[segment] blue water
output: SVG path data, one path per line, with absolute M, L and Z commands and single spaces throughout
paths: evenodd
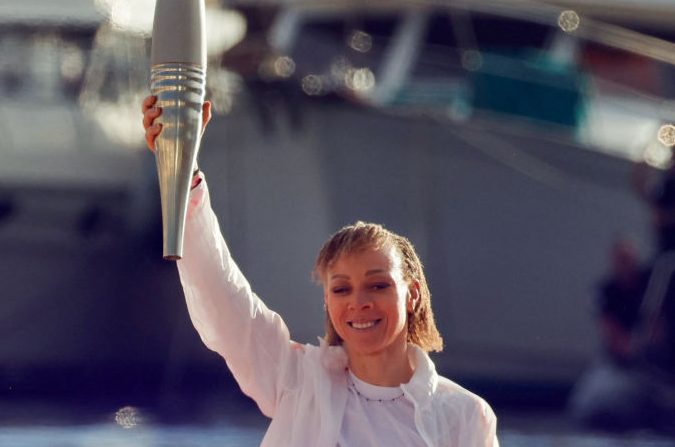
M 264 433 L 264 427 L 238 427 L 232 424 L 225 424 L 218 426 L 184 426 L 138 425 L 131 428 L 125 428 L 113 423 L 71 426 L 25 426 L 0 428 L 0 446 L 5 447 L 214 447 L 228 446 L 253 447 L 259 445 Z M 570 433 L 566 434 L 528 433 L 509 430 L 502 430 L 500 434 L 501 447 L 670 447 L 675 447 L 675 440 L 637 434 L 629 436 L 617 436 L 594 434 Z
M 0 428 L 0 446 L 5 447 L 211 447 L 232 446 L 249 447 L 258 446 L 262 438 L 264 429 L 259 427 L 240 428 L 233 426 L 208 427 L 200 426 L 142 426 L 126 429 L 114 424 L 95 424 L 82 426 L 29 426 Z M 532 434 L 508 431 L 500 433 L 501 447 L 675 447 L 675 440 L 670 440 L 640 436 L 620 437 L 604 435 L 578 434 Z
M 0 447 L 250 447 L 259 446 L 268 422 L 253 406 L 235 403 L 226 408 L 213 408 L 207 413 L 202 413 L 195 419 L 179 419 L 171 423 L 151 410 L 126 405 L 116 410 L 94 410 L 80 407 L 77 411 L 60 406 L 27 405 L 0 401 Z M 661 437 L 652 433 L 640 432 L 619 435 L 615 434 L 583 432 L 569 423 L 561 413 L 544 413 L 540 411 L 526 411 L 517 413 L 501 412 L 500 419 L 499 439 L 502 447 L 675 447 L 675 439 Z M 191 406 L 183 409 L 182 415 L 194 415 L 196 408 Z
M 259 446 L 263 434 L 263 430 L 251 428 L 238 428 L 233 426 L 215 427 L 177 426 L 143 426 L 126 429 L 113 424 L 98 424 L 96 425 L 55 427 L 33 426 L 6 428 L 0 428 L 0 446 L 5 447 L 183 447 L 238 446 Z

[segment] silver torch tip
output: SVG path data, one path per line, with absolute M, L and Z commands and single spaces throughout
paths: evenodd
M 151 49 L 151 65 L 171 63 L 182 63 L 206 67 L 205 6 L 204 0 L 157 0 L 155 7 Z

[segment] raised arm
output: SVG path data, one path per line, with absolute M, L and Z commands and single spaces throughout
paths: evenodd
M 292 347 L 287 327 L 279 316 L 268 309 L 265 305 L 251 290 L 250 286 L 230 255 L 229 250 L 221 234 L 217 219 L 211 208 L 208 189 L 201 173 L 194 177 L 185 230 L 183 258 L 177 264 L 191 320 L 206 346 L 222 355 L 243 391 L 257 402 L 264 414 L 272 417 L 283 390 L 292 385 L 295 377 L 295 359 L 301 353 Z M 155 105 L 156 97 L 149 96 L 143 102 L 143 123 L 146 133 L 146 142 L 149 148 L 154 151 L 154 142 L 162 127 L 153 121 L 162 113 Z M 204 130 L 211 117 L 210 104 L 207 100 L 203 108 Z
M 243 391 L 257 402 L 264 414 L 273 417 L 278 400 L 285 389 L 292 387 L 296 378 L 296 361 L 301 352 L 293 348 L 287 327 L 279 315 L 273 312 L 253 293 L 249 284 L 230 255 L 229 250 L 221 234 L 216 216 L 210 208 L 207 184 L 203 182 L 193 190 L 185 235 L 183 259 L 177 263 L 191 319 L 206 346 L 222 355 Z

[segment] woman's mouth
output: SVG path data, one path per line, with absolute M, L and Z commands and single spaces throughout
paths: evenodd
M 373 327 L 381 321 L 381 319 L 374 319 L 376 320 L 362 321 L 349 321 L 347 324 L 351 327 L 355 329 L 361 330 L 368 329 Z

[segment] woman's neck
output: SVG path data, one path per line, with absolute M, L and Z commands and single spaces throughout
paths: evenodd
M 408 356 L 408 347 L 406 344 L 402 349 L 398 349 L 394 351 L 388 351 L 371 354 L 363 354 L 355 352 L 350 352 L 349 348 L 346 349 L 349 359 L 349 367 L 352 373 L 362 380 L 373 385 L 384 386 L 399 386 L 400 384 L 409 382 L 414 372 L 414 368 Z

